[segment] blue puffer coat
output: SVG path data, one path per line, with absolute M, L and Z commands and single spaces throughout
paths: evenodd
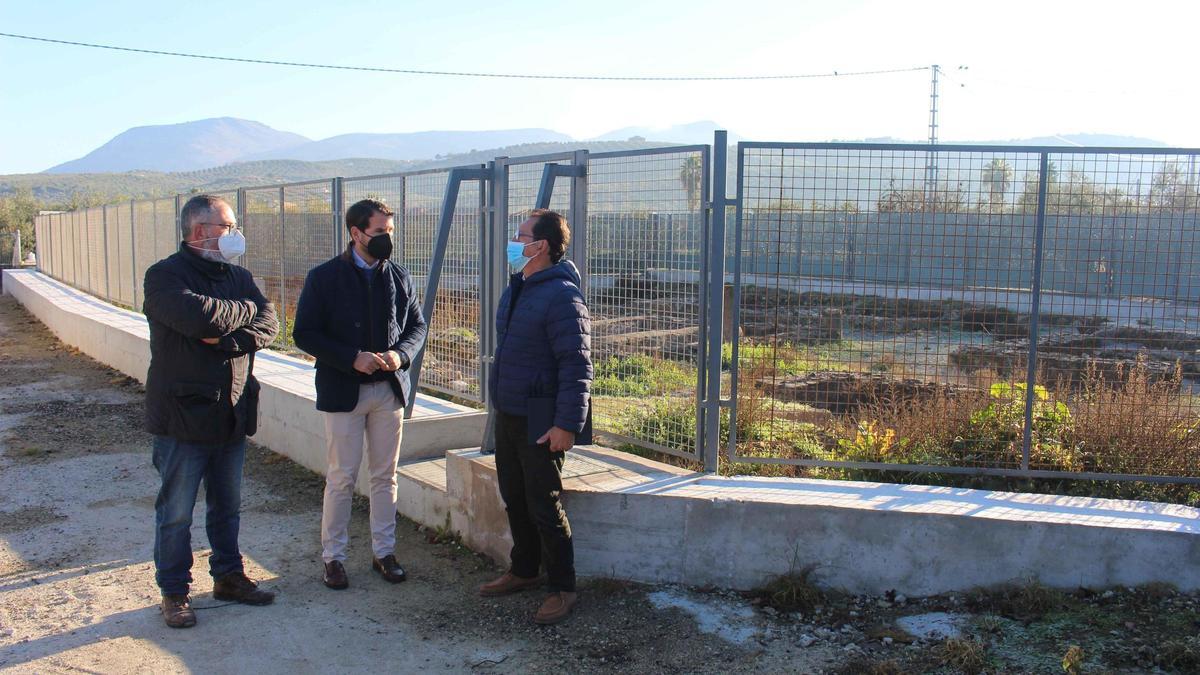
M 579 287 L 580 275 L 571 261 L 562 261 L 525 279 L 521 274 L 513 275 L 500 300 L 497 316 L 497 345 L 489 388 L 492 402 L 499 411 L 512 415 L 527 416 L 526 400 L 531 397 L 555 397 L 557 401 L 554 426 L 577 434 L 585 427 L 593 373 L 590 344 L 591 321 L 589 312 Z

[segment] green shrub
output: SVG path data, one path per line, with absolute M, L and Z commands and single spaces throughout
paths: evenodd
M 989 391 L 992 402 L 971 415 L 969 435 L 957 441 L 960 447 L 994 456 L 1015 452 L 1019 454 L 1023 438 L 1027 386 L 1023 383 L 1012 384 L 1003 382 L 993 384 Z M 1072 427 L 1072 417 L 1068 406 L 1063 401 L 1051 401 L 1048 389 L 1037 384 L 1034 389 L 1033 422 L 1033 463 L 1039 466 L 1061 470 L 1079 470 L 1074 455 L 1062 442 Z
M 836 343 L 829 345 L 796 347 L 789 343 L 768 344 L 738 344 L 738 359 L 742 373 L 757 367 L 777 377 L 787 377 L 796 376 L 811 372 L 848 370 L 849 366 L 838 358 L 849 343 Z M 724 343 L 722 349 L 722 370 L 730 370 L 733 362 L 732 352 L 733 348 L 732 343 Z
M 697 378 L 694 370 L 686 370 L 677 363 L 643 355 L 611 356 L 596 363 L 592 391 L 597 396 L 641 397 L 667 394 L 695 387 Z
M 664 398 L 652 401 L 649 405 L 630 410 L 626 418 L 624 432 L 627 435 L 639 440 L 686 452 L 696 452 L 696 405 L 693 400 Z M 728 415 L 722 410 L 722 436 L 727 432 Z

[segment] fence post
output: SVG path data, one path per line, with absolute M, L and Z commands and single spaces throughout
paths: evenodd
M 109 206 L 105 205 L 101 207 L 102 223 L 102 234 L 104 250 L 104 266 L 103 271 L 104 277 L 105 299 L 109 302 L 113 302 L 110 280 L 111 276 L 110 273 L 112 261 L 109 258 L 109 252 L 108 219 L 107 214 Z
M 569 220 L 572 231 L 572 246 L 574 250 L 572 260 L 576 266 L 581 279 L 580 288 L 586 299 L 589 285 L 589 268 L 587 252 L 588 244 L 587 202 L 588 186 L 588 165 L 589 151 L 585 149 L 573 152 L 572 164 L 582 166 L 583 170 L 571 178 L 571 198 Z
M 728 202 L 727 195 L 727 155 L 728 147 L 727 132 L 719 130 L 714 133 L 714 155 L 711 230 L 710 234 L 708 272 L 709 279 L 708 290 L 707 336 L 700 336 L 707 339 L 707 370 L 706 381 L 707 389 L 703 401 L 704 431 L 700 455 L 704 472 L 715 473 L 718 469 L 720 445 L 722 339 L 723 312 L 726 210 Z M 736 372 L 736 358 L 731 366 L 731 371 Z M 734 425 L 733 413 L 731 409 L 730 428 Z
M 479 190 L 478 255 L 479 264 L 478 271 L 478 345 L 479 357 L 478 382 L 480 401 L 486 406 L 489 402 L 488 391 L 489 361 L 493 347 L 491 302 L 492 292 L 491 264 L 495 261 L 489 255 L 492 240 L 489 224 L 494 211 L 495 192 L 493 182 L 495 168 L 494 161 L 488 163 L 485 172 L 486 179 L 481 181 Z
M 63 238 L 72 240 L 71 260 L 72 278 L 73 285 L 78 288 L 83 288 L 79 273 L 80 266 L 78 261 L 77 246 L 79 223 L 79 210 L 73 211 L 70 221 L 69 233 Z M 66 266 L 64 263 L 64 271 Z
M 287 306 L 284 270 L 284 262 L 286 255 L 285 194 L 285 188 L 282 184 L 279 188 L 279 214 L 278 218 L 279 230 L 279 262 L 278 266 L 280 307 L 280 339 L 286 343 L 288 333 Z
M 1037 367 L 1042 272 L 1047 190 L 1048 184 L 1048 152 L 1042 152 L 1040 156 L 1038 201 L 1037 205 L 1034 248 L 1034 265 L 1031 289 L 1031 306 L 1029 348 L 1025 397 L 1024 426 L 1021 471 L 1028 471 L 1030 467 Z
M 506 265 L 503 248 L 507 242 L 508 212 L 508 176 L 507 157 L 501 156 L 489 163 L 488 167 L 491 178 L 490 212 L 488 226 L 488 249 L 485 259 L 489 261 L 487 272 L 489 277 L 488 292 L 484 299 L 487 304 L 487 320 L 484 329 L 488 336 L 489 347 L 486 359 L 486 378 L 484 384 L 485 389 L 490 388 L 489 382 L 492 375 L 493 360 L 497 337 L 492 319 L 497 311 L 499 296 L 506 284 Z M 485 401 L 488 414 L 480 450 L 484 454 L 494 454 L 496 446 L 493 403 L 485 392 Z
M 137 242 L 136 229 L 137 225 L 136 220 L 136 200 L 130 199 L 130 225 L 131 237 L 130 241 L 131 247 L 131 273 L 132 291 L 133 311 L 139 311 L 139 296 L 137 278 Z
M 396 212 L 397 218 L 394 223 L 395 227 L 395 243 L 396 247 L 401 253 L 401 258 L 407 254 L 406 243 L 407 215 L 406 211 L 407 197 L 406 193 L 407 189 L 407 177 L 402 175 L 399 179 L 400 180 L 399 191 L 399 203 Z M 343 248 L 350 243 L 347 241 L 343 241 Z
M 341 253 L 343 241 L 345 204 L 344 199 L 344 177 L 337 177 L 332 180 L 331 193 L 331 200 L 333 235 L 332 239 L 333 247 L 332 255 L 336 256 Z M 397 250 L 404 250 L 399 248 Z
M 243 230 L 242 234 L 245 236 L 245 230 L 247 223 L 246 217 L 247 211 L 246 189 L 242 188 L 238 188 L 236 194 L 236 217 L 239 228 Z M 241 264 L 248 267 L 248 262 L 244 257 Z
M 858 215 L 853 213 L 846 214 L 847 232 L 847 250 L 846 265 L 844 269 L 846 279 L 852 282 L 855 278 L 856 270 L 856 238 L 858 226 Z

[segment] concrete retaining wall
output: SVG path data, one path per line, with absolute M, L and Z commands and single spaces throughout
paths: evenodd
M 4 293 L 13 296 L 63 341 L 102 363 L 144 382 L 150 359 L 148 326 L 143 315 L 116 307 L 32 270 L 4 270 Z M 261 385 L 259 430 L 253 440 L 321 474 L 327 469 L 323 417 L 315 408 L 314 368 L 309 362 L 268 350 L 256 354 L 255 373 Z M 447 449 L 478 444 L 483 436 L 486 414 L 423 394 L 419 395 L 413 418 L 405 422 L 401 451 L 402 461 L 442 457 Z M 358 482 L 359 491 L 366 493 L 367 471 L 361 470 Z
M 1191 591 L 1200 588 L 1200 510 L 1165 504 L 880 483 L 710 476 L 594 446 L 569 452 L 564 469 L 564 497 L 576 539 L 576 559 L 580 574 L 747 589 L 788 570 L 812 566 L 820 583 L 857 592 L 879 593 L 891 589 L 914 597 L 1034 578 L 1062 589 L 1166 582 Z M 477 452 L 484 417 L 436 399 L 424 398 L 421 418 L 408 422 L 399 474 L 399 512 L 428 526 L 450 524 L 470 547 L 504 561 L 511 545 L 504 508 L 498 495 L 494 458 Z M 145 320 L 31 272 L 5 273 L 4 287 L 66 342 L 129 374 L 143 379 L 148 358 Z M 267 351 L 256 366 L 263 382 L 261 443 L 319 472 L 325 470 L 322 421 L 312 408 L 311 369 L 305 364 Z

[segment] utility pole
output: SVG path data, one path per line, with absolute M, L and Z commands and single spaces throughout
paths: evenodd
M 931 67 L 930 109 L 929 130 L 929 145 L 934 147 L 937 143 L 937 136 L 938 124 L 937 120 L 938 108 L 938 89 L 939 65 L 935 64 Z M 937 176 L 936 153 L 928 151 L 927 155 L 926 178 L 926 208 L 930 208 L 934 199 L 934 193 L 936 189 Z
M 938 124 L 937 120 L 938 110 L 938 100 L 939 74 L 940 68 L 937 64 L 931 66 L 931 82 L 930 105 L 929 138 L 929 145 L 937 145 L 937 134 Z

